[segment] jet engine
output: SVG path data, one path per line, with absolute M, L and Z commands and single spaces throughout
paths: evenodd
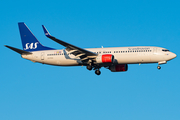
M 96 58 L 96 62 L 99 63 L 113 63 L 114 59 L 114 56 L 111 54 L 105 54 L 103 55 L 97 56 Z
M 128 65 L 126 64 L 120 64 L 116 65 L 113 65 L 108 68 L 112 71 L 110 72 L 123 72 L 128 70 Z

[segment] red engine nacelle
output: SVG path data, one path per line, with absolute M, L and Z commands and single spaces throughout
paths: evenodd
M 96 58 L 96 62 L 99 63 L 113 63 L 114 59 L 114 56 L 111 54 L 103 54 L 105 55 L 97 56 Z
M 120 64 L 111 66 L 110 67 L 109 69 L 112 71 L 110 72 L 121 72 L 129 70 L 128 69 L 128 65 L 126 64 Z

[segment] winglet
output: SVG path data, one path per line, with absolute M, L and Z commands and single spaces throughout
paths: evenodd
M 45 27 L 46 26 L 42 25 L 44 32 L 47 37 L 51 37 L 50 33 L 48 31 Z

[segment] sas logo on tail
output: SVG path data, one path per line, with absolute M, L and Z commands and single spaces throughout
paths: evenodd
M 27 47 L 23 49 L 25 50 L 32 49 L 36 49 L 37 47 L 38 42 L 34 43 L 26 43 L 25 47 Z

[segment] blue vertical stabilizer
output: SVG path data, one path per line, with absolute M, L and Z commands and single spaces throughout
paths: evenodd
M 48 50 L 53 50 L 53 48 L 46 47 L 41 44 L 37 39 L 26 25 L 25 23 L 21 22 L 19 23 L 18 24 L 20 33 L 23 49 L 23 50 L 28 51 L 33 51 Z

